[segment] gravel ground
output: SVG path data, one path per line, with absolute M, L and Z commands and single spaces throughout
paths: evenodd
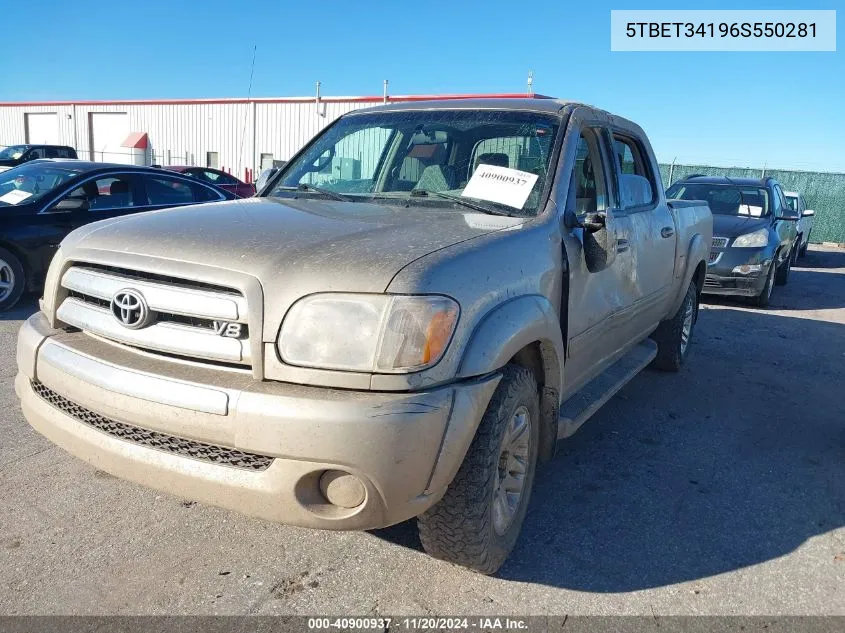
M 845 250 L 814 248 L 794 271 L 788 286 L 775 289 L 772 308 L 761 311 L 733 301 L 713 301 L 703 306 L 688 365 L 676 376 L 646 371 L 608 403 L 538 475 L 531 507 L 517 548 L 497 577 L 487 578 L 424 556 L 411 522 L 370 533 L 332 533 L 276 525 L 160 494 L 99 472 L 61 451 L 30 429 L 20 414 L 13 388 L 15 338 L 21 320 L 35 309 L 34 299 L 0 318 L 0 581 L 0 614 L 645 614 L 845 614 Z

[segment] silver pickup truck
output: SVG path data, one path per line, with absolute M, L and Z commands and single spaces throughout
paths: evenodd
M 254 198 L 151 212 L 92 223 L 68 235 L 50 266 L 40 310 L 27 321 L 19 334 L 16 388 L 27 421 L 52 441 L 102 470 L 171 493 L 275 521 L 316 528 L 355 530 L 383 527 L 417 516 L 422 543 L 429 554 L 487 573 L 495 573 L 513 547 L 524 519 L 538 460 L 550 460 L 556 447 L 645 366 L 678 371 L 689 351 L 711 242 L 712 218 L 706 203 L 666 201 L 653 151 L 638 125 L 590 106 L 549 99 L 502 99 L 390 105 L 346 114 L 314 138 Z

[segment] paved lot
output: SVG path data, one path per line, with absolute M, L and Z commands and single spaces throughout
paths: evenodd
M 676 376 L 647 371 L 624 389 L 568 443 L 560 456 L 540 473 L 521 541 L 498 578 L 486 578 L 424 556 L 411 523 L 372 533 L 330 533 L 271 524 L 153 492 L 102 473 L 65 454 L 31 430 L 20 415 L 13 389 L 15 336 L 21 319 L 34 310 L 33 300 L 0 320 L 0 613 L 101 614 L 201 613 L 206 614 L 407 614 L 845 614 L 845 251 L 815 248 L 795 271 L 787 287 L 775 289 L 772 308 L 761 312 L 731 301 L 709 303 L 702 311 L 689 364 Z

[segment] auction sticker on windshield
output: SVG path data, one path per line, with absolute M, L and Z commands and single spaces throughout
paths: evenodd
M 523 208 L 539 176 L 531 173 L 495 165 L 481 164 L 476 169 L 461 195 L 499 203 L 518 209 Z
M 13 190 L 0 197 L 0 202 L 4 202 L 11 205 L 15 205 L 32 196 L 33 194 L 25 191 L 19 190 Z
M 741 204 L 739 207 L 739 214 L 744 215 L 750 215 L 753 217 L 762 217 L 763 208 L 761 206 Z

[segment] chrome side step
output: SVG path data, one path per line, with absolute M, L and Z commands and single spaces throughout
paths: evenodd
M 657 356 L 657 344 L 650 339 L 646 339 L 568 399 L 561 407 L 558 425 L 558 440 L 572 435 L 615 394 L 649 364 Z

